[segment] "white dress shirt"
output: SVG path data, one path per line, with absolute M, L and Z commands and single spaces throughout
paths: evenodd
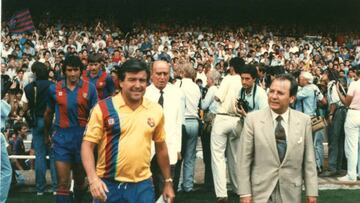
M 185 97 L 185 110 L 184 117 L 187 118 L 199 118 L 198 113 L 199 106 L 199 102 L 201 98 L 201 94 L 199 86 L 195 83 L 189 78 L 184 78 L 178 83 L 177 83 L 182 91 Z
M 271 112 L 273 120 L 273 121 L 274 130 L 273 128 L 274 134 L 275 136 L 275 130 L 277 125 L 277 121 L 276 118 L 280 115 L 282 118 L 281 124 L 285 131 L 286 137 L 287 139 L 288 135 L 288 131 L 289 119 L 289 112 L 290 112 L 289 110 L 290 106 L 285 113 L 281 114 L 282 115 L 275 113 L 272 109 Z
M 182 124 L 184 115 L 183 114 L 183 103 L 181 99 L 182 95 L 182 91 L 170 83 L 169 82 L 163 90 L 163 99 L 164 97 L 163 108 L 165 122 L 164 126 L 166 134 L 166 142 L 168 150 L 170 165 L 176 164 L 177 160 L 177 153 L 181 151 Z M 154 102 L 158 103 L 160 95 L 160 90 L 156 88 L 152 83 L 151 85 L 147 87 L 144 97 Z M 154 143 L 152 145 L 152 157 L 155 152 Z

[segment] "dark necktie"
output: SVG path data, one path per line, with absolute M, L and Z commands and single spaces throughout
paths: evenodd
M 275 135 L 276 139 L 282 140 L 286 140 L 285 130 L 281 124 L 282 119 L 283 120 L 282 116 L 279 115 L 276 119 L 277 123 L 277 125 L 275 129 Z
M 276 119 L 277 123 L 275 130 L 275 135 L 277 147 L 279 157 L 280 161 L 281 162 L 282 162 L 285 156 L 287 145 L 286 140 L 286 136 L 284 127 L 281 125 L 281 121 L 284 119 L 280 116 L 279 115 Z
M 164 93 L 163 90 L 160 90 L 160 96 L 158 102 L 159 106 L 160 104 L 162 108 L 163 106 L 164 101 L 163 94 Z

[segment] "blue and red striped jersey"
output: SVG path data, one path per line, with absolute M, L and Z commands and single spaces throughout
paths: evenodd
M 101 100 L 113 95 L 114 91 L 115 91 L 114 84 L 114 83 L 111 77 L 105 72 L 100 70 L 96 76 L 95 77 L 91 77 L 90 75 L 90 71 L 88 71 L 84 72 L 83 76 L 83 80 L 88 81 L 94 85 L 96 86 L 96 88 L 98 95 L 98 99 Z
M 65 79 L 60 81 L 59 80 L 56 84 L 52 84 L 49 88 L 49 96 L 48 107 L 55 110 L 55 119 L 54 124 L 55 128 L 85 127 L 91 110 L 93 106 L 97 103 L 97 95 L 96 91 L 95 86 L 86 81 L 80 80 L 74 90 L 70 90 L 66 85 Z

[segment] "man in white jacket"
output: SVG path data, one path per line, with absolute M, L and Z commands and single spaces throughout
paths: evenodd
M 181 98 L 182 92 L 179 88 L 169 83 L 168 83 L 170 76 L 170 66 L 166 61 L 158 60 L 153 63 L 151 67 L 151 78 L 152 84 L 148 86 L 146 90 L 145 97 L 152 101 L 159 103 L 163 108 L 165 120 L 166 144 L 167 144 L 171 168 L 171 176 L 174 176 L 175 165 L 181 157 L 180 153 L 181 149 L 181 141 L 183 114 L 184 105 Z M 159 167 L 156 160 L 156 156 L 154 156 L 151 163 L 151 171 L 153 175 L 154 186 L 155 190 L 155 198 L 158 199 L 162 192 L 161 189 L 163 185 L 163 178 Z M 152 146 L 152 152 L 154 152 L 154 148 Z

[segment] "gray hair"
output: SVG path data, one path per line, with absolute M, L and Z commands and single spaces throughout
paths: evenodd
M 207 73 L 208 77 L 209 77 L 214 81 L 214 85 L 219 85 L 221 77 L 221 75 L 217 70 L 213 69 L 211 70 Z
M 305 78 L 310 84 L 312 84 L 314 79 L 313 75 L 309 72 L 303 71 L 302 73 L 301 71 L 301 76 Z

